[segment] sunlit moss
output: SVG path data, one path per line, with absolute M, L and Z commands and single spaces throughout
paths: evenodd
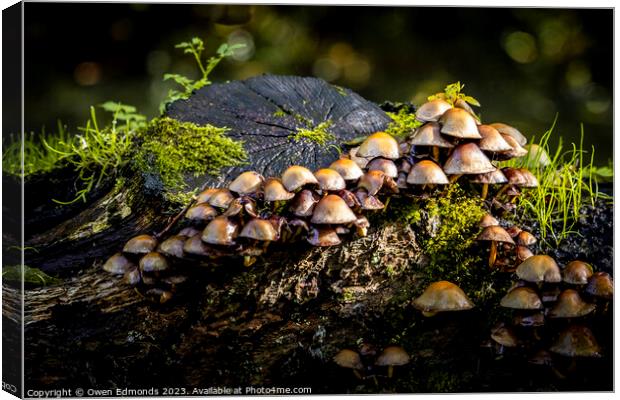
M 410 113 L 404 108 L 395 113 L 391 112 L 387 112 L 388 116 L 393 120 L 388 126 L 386 132 L 397 138 L 403 139 L 412 134 L 423 123 L 416 119 L 415 113 Z
M 38 269 L 30 267 L 26 265 L 23 266 L 23 271 L 21 265 L 11 265 L 9 266 L 3 266 L 2 271 L 2 277 L 4 281 L 23 282 L 43 286 L 56 284 L 62 282 L 57 278 L 53 277 Z
M 332 124 L 332 120 L 328 120 L 321 123 L 312 128 L 298 128 L 296 134 L 292 136 L 294 140 L 297 141 L 305 140 L 314 142 L 321 146 L 327 146 L 329 142 L 335 141 L 335 135 L 328 131 Z

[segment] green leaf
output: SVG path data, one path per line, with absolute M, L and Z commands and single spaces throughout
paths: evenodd
M 462 97 L 463 100 L 472 105 L 480 107 L 480 103 L 474 98 L 470 96 L 464 95 Z

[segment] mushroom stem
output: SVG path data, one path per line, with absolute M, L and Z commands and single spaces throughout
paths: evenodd
M 507 183 L 496 193 L 495 198 L 497 199 L 510 187 L 510 183 Z
M 428 317 L 432 317 L 436 315 L 436 312 L 424 311 L 422 312 L 423 316 Z
M 433 146 L 432 151 L 433 157 L 438 163 L 439 161 L 439 155 L 440 157 L 439 147 L 435 146 Z
M 452 175 L 449 180 L 451 184 L 456 182 L 462 175 L 460 174 L 456 174 L 458 175 Z
M 482 188 L 481 197 L 482 200 L 485 200 L 488 194 L 488 183 L 484 183 Z
M 393 374 L 393 369 L 394 369 L 392 365 L 388 366 L 388 378 L 392 378 Z
M 252 256 L 247 255 L 243 257 L 245 258 L 244 259 L 243 263 L 245 267 L 249 267 L 255 263 L 257 259 L 255 259 L 257 258 Z
M 497 255 L 497 242 L 495 241 L 491 241 L 491 245 L 489 257 L 489 267 L 492 268 L 493 268 Z

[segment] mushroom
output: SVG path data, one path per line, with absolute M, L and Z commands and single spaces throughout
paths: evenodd
M 422 160 L 414 165 L 407 176 L 406 183 L 413 185 L 422 185 L 423 187 L 429 186 L 450 184 L 446 176 L 441 167 L 431 160 Z
M 196 202 L 197 204 L 204 203 L 208 202 L 208 201 L 212 196 L 212 195 L 216 193 L 220 189 L 214 188 L 208 188 L 200 192 L 196 197 Z
M 359 146 L 355 147 L 354 147 L 349 150 L 349 155 L 350 159 L 356 163 L 360 169 L 362 168 L 366 168 L 367 165 L 369 161 L 369 159 L 363 157 L 357 156 L 357 151 L 359 150 Z
M 595 305 L 584 302 L 577 291 L 572 289 L 565 289 L 559 296 L 557 302 L 547 315 L 551 318 L 575 318 L 584 316 L 590 313 L 595 309 Z
M 525 309 L 529 310 L 536 309 L 541 309 L 543 306 L 542 301 L 534 289 L 526 286 L 520 286 L 510 290 L 501 300 L 500 304 L 502 307 L 514 309 Z
M 359 179 L 363 175 L 363 171 L 358 164 L 350 159 L 344 158 L 340 158 L 332 163 L 328 168 L 335 170 L 342 176 L 345 181 L 354 181 Z
M 138 285 L 141 281 L 141 275 L 139 269 L 136 267 L 130 269 L 125 273 L 123 278 L 127 284 L 131 285 L 129 286 L 134 286 Z
M 159 304 L 163 304 L 170 300 L 173 296 L 172 292 L 158 288 L 152 288 L 148 290 L 147 290 L 145 294 L 146 296 L 147 297 L 154 301 L 161 303 Z
M 354 193 L 348 190 L 341 190 L 335 193 L 342 198 L 349 207 L 353 209 L 361 206 L 360 202 Z
M 534 245 L 537 241 L 536 237 L 529 232 L 523 230 L 517 235 L 516 239 L 516 243 L 519 245 L 524 246 L 530 246 Z
M 416 309 L 421 310 L 424 316 L 430 317 L 439 312 L 454 311 L 468 310 L 474 307 L 474 305 L 464 292 L 456 285 L 447 281 L 439 281 L 431 284 L 427 287 L 423 294 L 414 300 L 413 304 Z
M 507 167 L 502 169 L 502 171 L 508 180 L 508 183 L 522 188 L 533 188 L 538 186 L 538 181 L 536 177 L 528 170 L 524 168 L 513 168 Z
M 570 284 L 579 285 L 584 285 L 588 283 L 588 279 L 593 275 L 593 269 L 591 265 L 582 261 L 576 260 L 568 263 L 562 272 L 563 277 L 563 281 Z
M 356 228 L 356 232 L 360 237 L 364 237 L 366 236 L 368 231 L 368 227 L 370 226 L 369 222 L 367 218 L 363 216 L 359 216 L 356 221 L 353 222 L 353 224 Z
M 398 170 L 396 165 L 393 160 L 385 159 L 386 158 L 377 157 L 372 160 L 368 163 L 367 168 L 370 171 L 381 171 L 387 176 L 395 179 L 398 175 Z
M 453 175 L 452 181 L 455 181 L 461 174 L 483 174 L 491 172 L 496 169 L 475 143 L 466 143 L 456 147 L 444 165 L 443 169 L 446 174 Z
M 506 325 L 503 323 L 499 323 L 491 329 L 491 339 L 503 347 L 517 347 L 518 343 L 517 337 L 515 333 L 511 327 Z M 502 352 L 500 349 L 500 353 Z
M 104 263 L 103 268 L 106 272 L 117 275 L 123 275 L 136 266 L 120 253 L 116 253 L 111 257 Z
M 350 209 L 342 198 L 336 195 L 330 194 L 321 199 L 315 208 L 310 221 L 315 224 L 347 224 L 356 221 L 357 218 L 351 209 Z
M 516 238 L 518 234 L 523 230 L 514 224 L 513 226 L 506 228 L 506 230 L 512 238 Z
M 357 200 L 360 205 L 361 209 L 366 210 L 379 210 L 385 208 L 385 205 L 377 197 L 369 195 L 365 189 L 358 189 L 355 194 Z
M 506 124 L 502 123 L 491 123 L 490 126 L 496 129 L 499 133 L 507 135 L 513 138 L 520 146 L 524 146 L 527 142 L 526 137 L 519 131 L 515 128 Z
M 183 252 L 187 254 L 198 256 L 210 256 L 214 255 L 213 249 L 203 242 L 200 235 L 195 235 L 185 240 L 183 247 Z
M 451 108 L 442 115 L 439 121 L 441 125 L 441 133 L 461 139 L 481 139 L 481 136 L 478 131 L 476 119 L 468 112 L 460 108 Z
M 544 314 L 541 310 L 540 312 L 529 313 L 525 315 L 519 314 L 515 315 L 513 319 L 513 324 L 525 327 L 537 327 L 545 325 L 545 318 Z
M 532 252 L 528 247 L 520 245 L 516 245 L 516 257 L 519 263 L 520 263 L 526 260 L 534 255 Z
M 412 146 L 428 146 L 432 148 L 433 158 L 437 161 L 439 161 L 439 148 L 452 148 L 455 146 L 442 136 L 440 130 L 440 125 L 436 122 L 430 122 L 417 129 L 409 141 Z
M 327 168 L 323 168 L 316 171 L 314 174 L 318 182 L 320 189 L 324 191 L 335 191 L 342 190 L 346 188 L 346 184 L 344 178 L 335 170 Z
M 291 211 L 295 216 L 302 217 L 306 217 L 312 215 L 314 208 L 316 204 L 319 200 L 319 195 L 308 189 L 304 189 L 297 193 L 295 198 L 291 201 L 290 206 Z
M 601 349 L 590 329 L 584 326 L 575 325 L 571 325 L 562 332 L 550 349 L 551 352 L 568 357 L 602 357 Z
M 169 269 L 168 263 L 166 259 L 162 254 L 155 252 L 149 252 L 140 259 L 139 263 L 140 271 L 144 273 L 158 273 Z
M 383 351 L 378 357 L 374 365 L 381 366 L 388 366 L 388 378 L 391 378 L 393 375 L 393 370 L 395 366 L 400 366 L 408 364 L 410 362 L 410 358 L 406 351 L 402 347 L 398 346 L 387 346 Z
M 517 267 L 516 274 L 521 279 L 530 282 L 539 283 L 546 282 L 557 283 L 562 280 L 560 271 L 558 266 L 554 259 L 547 255 L 535 255 L 528 258 Z
M 336 232 L 333 228 L 326 227 L 316 228 L 312 227 L 310 230 L 307 239 L 308 243 L 314 246 L 318 246 L 323 247 L 340 245 L 341 241 Z
M 381 157 L 394 160 L 400 157 L 399 147 L 398 143 L 394 137 L 384 132 L 376 132 L 365 139 L 357 151 L 356 156 L 370 159 L 378 157 Z
M 505 134 L 501 134 L 502 138 L 513 148 L 503 152 L 495 153 L 495 158 L 498 160 L 508 160 L 514 158 L 519 158 L 527 155 L 527 150 L 522 147 L 513 137 Z
M 363 370 L 364 367 L 361 361 L 360 355 L 356 352 L 352 350 L 347 349 L 343 349 L 334 356 L 333 361 L 338 365 L 343 368 L 352 369 L 353 372 L 358 379 L 363 379 L 359 371 Z
M 490 241 L 491 245 L 489 255 L 488 263 L 491 268 L 494 266 L 497 255 L 497 243 L 499 242 L 513 244 L 514 246 L 514 242 L 506 230 L 500 226 L 488 226 L 480 233 L 476 239 L 478 241 Z
M 243 196 L 234 199 L 230 204 L 226 211 L 222 215 L 229 217 L 249 215 L 251 217 L 256 217 L 258 214 L 256 207 L 256 203 L 253 198 L 247 195 L 241 195 Z
M 381 171 L 373 170 L 365 173 L 361 178 L 358 184 L 358 188 L 365 188 L 369 195 L 373 196 L 377 194 L 381 189 L 386 179 L 385 174 Z
M 233 201 L 235 197 L 232 194 L 229 189 L 218 189 L 216 192 L 212 193 L 208 201 L 209 204 L 214 207 L 223 209 L 227 209 L 232 201 Z
M 301 166 L 293 165 L 295 166 L 291 166 L 285 170 L 282 176 L 282 182 L 284 186 L 289 192 L 293 192 L 302 187 L 310 184 L 315 185 L 319 183 L 316 178 L 309 169 Z
M 238 237 L 243 237 L 254 240 L 265 242 L 266 246 L 270 241 L 275 241 L 279 239 L 279 234 L 273 225 L 271 221 L 263 219 L 255 218 L 245 224 Z M 252 255 L 245 254 L 244 259 L 244 266 L 250 266 L 255 262 L 256 258 Z
M 252 194 L 259 191 L 264 180 L 263 176 L 257 172 L 253 171 L 248 171 L 241 173 L 238 177 L 233 180 L 229 186 L 229 190 L 236 193 L 240 195 Z
M 608 273 L 604 272 L 596 272 L 591 276 L 585 289 L 585 292 L 593 296 L 602 298 L 610 301 L 613 297 L 614 290 L 612 278 Z
M 149 235 L 143 234 L 144 235 L 139 235 L 132 238 L 126 243 L 122 250 L 124 253 L 137 254 L 145 254 L 151 252 L 155 249 L 157 245 L 157 241 L 154 237 Z
M 292 199 L 295 195 L 294 193 L 287 191 L 281 181 L 277 178 L 268 178 L 264 185 L 264 201 L 269 202 L 284 201 Z
M 206 203 L 199 203 L 192 207 L 187 210 L 185 217 L 190 220 L 196 222 L 204 222 L 209 221 L 219 214 L 218 213 L 217 210 L 213 207 Z
M 527 150 L 527 167 L 532 168 L 545 167 L 551 164 L 551 159 L 547 152 L 544 148 L 537 144 L 530 144 L 523 147 Z
M 183 248 L 187 237 L 179 235 L 173 235 L 162 242 L 158 247 L 158 251 L 167 255 L 179 258 L 183 257 Z
M 493 153 L 510 151 L 514 149 L 502 136 L 495 128 L 489 125 L 478 125 L 478 131 L 482 139 L 478 143 L 479 148 L 484 151 L 492 152 Z
M 427 102 L 421 105 L 416 111 L 416 119 L 417 119 L 423 122 L 427 122 L 438 121 L 441 116 L 447 111 L 452 108 L 452 105 L 446 101 L 441 99 L 436 99 Z
M 211 244 L 229 246 L 235 244 L 235 239 L 238 234 L 239 228 L 238 224 L 234 222 L 225 216 L 219 216 L 215 218 L 207 225 L 202 234 L 202 240 L 207 243 Z
M 480 220 L 479 225 L 482 228 L 486 228 L 492 226 L 499 226 L 499 221 L 492 216 L 493 215 L 486 213 L 488 214 L 483 215 Z
M 487 173 L 475 175 L 469 180 L 473 183 L 483 184 L 481 195 L 482 200 L 486 199 L 488 192 L 488 186 L 506 183 L 508 180 L 500 170 L 496 169 L 494 171 Z
M 179 231 L 177 234 L 179 236 L 192 237 L 202 232 L 200 230 L 193 227 L 186 227 Z
M 461 98 L 455 99 L 454 106 L 465 110 L 468 112 L 476 119 L 477 123 L 478 123 L 479 118 L 476 114 L 472 107 L 466 101 Z

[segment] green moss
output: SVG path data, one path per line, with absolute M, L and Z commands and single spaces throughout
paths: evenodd
M 288 115 L 285 111 L 280 108 L 278 108 L 272 115 L 272 116 L 280 118 L 285 116 Z
M 415 116 L 415 113 L 409 113 L 406 109 L 402 108 L 398 113 L 387 112 L 388 116 L 393 120 L 388 126 L 386 132 L 397 138 L 403 139 L 412 134 L 418 127 L 422 125 L 422 122 L 418 121 Z
M 184 180 L 189 173 L 195 176 L 207 174 L 217 175 L 222 167 L 241 165 L 247 157 L 246 153 L 241 142 L 228 138 L 225 134 L 228 129 L 217 127 L 211 125 L 201 126 L 188 122 L 180 122 L 167 117 L 161 117 L 153 120 L 141 135 L 139 150 L 135 158 L 136 164 L 140 170 L 158 175 L 163 182 L 166 197 L 172 200 L 189 196 L 191 192 L 186 191 L 187 185 Z
M 341 96 L 347 96 L 348 94 L 344 88 L 340 86 L 336 85 L 332 85 Z
M 61 281 L 57 278 L 51 276 L 36 268 L 32 268 L 26 265 L 23 266 L 23 276 L 22 273 L 22 265 L 13 265 L 11 266 L 3 266 L 2 273 L 2 277 L 4 281 L 20 282 L 23 280 L 24 282 L 36 285 L 45 286 L 60 283 Z
M 328 131 L 332 124 L 332 120 L 328 120 L 323 122 L 312 128 L 298 128 L 297 133 L 293 136 L 293 140 L 298 141 L 304 140 L 311 141 L 315 142 L 321 146 L 327 146 L 329 142 L 334 141 L 335 139 L 335 135 Z

